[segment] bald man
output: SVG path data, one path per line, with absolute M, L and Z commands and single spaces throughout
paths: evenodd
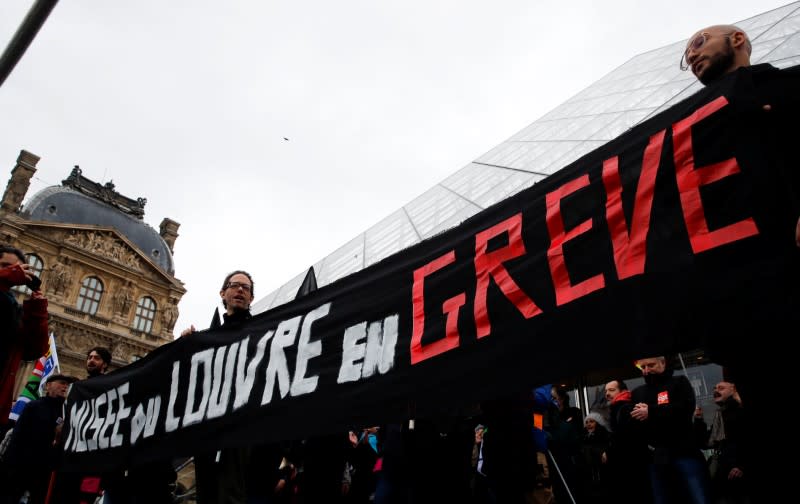
M 771 192 L 775 219 L 759 223 L 761 234 L 780 247 L 774 258 L 774 269 L 768 261 L 760 264 L 761 271 L 773 277 L 772 287 L 763 291 L 763 297 L 756 303 L 770 307 L 772 317 L 751 316 L 747 310 L 753 306 L 738 306 L 730 311 L 742 315 L 731 317 L 729 322 L 709 329 L 709 339 L 705 347 L 707 357 L 724 366 L 726 375 L 734 377 L 737 388 L 746 407 L 743 413 L 747 433 L 765 432 L 772 426 L 771 421 L 762 414 L 774 406 L 763 393 L 775 383 L 791 383 L 794 378 L 793 369 L 777 369 L 778 376 L 766 375 L 754 369 L 753 363 L 768 361 L 776 348 L 766 341 L 738 344 L 742 336 L 782 334 L 785 326 L 800 327 L 800 317 L 798 285 L 798 248 L 800 244 L 800 170 L 797 163 L 797 119 L 800 115 L 800 66 L 777 68 L 770 64 L 751 64 L 752 43 L 743 29 L 733 25 L 716 25 L 699 30 L 689 38 L 681 58 L 681 70 L 690 70 L 708 88 L 729 89 L 728 84 L 744 91 L 745 101 L 736 102 L 741 112 L 736 119 L 761 147 L 759 155 L 751 156 L 747 161 L 752 168 L 774 175 L 774 180 L 761 179 L 762 188 Z M 768 486 L 776 479 L 763 464 L 751 464 L 748 468 L 748 479 L 753 488 Z M 775 448 L 767 443 L 749 442 L 751 460 L 770 460 L 776 457 Z M 748 154 L 737 151 L 737 159 L 743 160 Z
M 681 70 L 690 70 L 702 84 L 709 85 L 741 68 L 750 66 L 750 57 L 752 53 L 752 46 L 748 36 L 742 29 L 734 25 L 715 25 L 700 30 L 690 37 L 681 60 Z M 800 248 L 800 217 L 795 226 L 795 244 Z M 765 102 L 762 106 L 767 113 L 772 110 L 773 104 Z M 766 67 L 773 70 L 779 71 L 770 65 L 757 65 L 761 67 Z
M 717 25 L 700 30 L 690 38 L 683 56 L 681 64 L 682 69 L 690 69 L 700 82 L 707 85 L 732 72 L 739 68 L 750 66 L 750 56 L 752 52 L 752 46 L 746 32 L 733 25 Z

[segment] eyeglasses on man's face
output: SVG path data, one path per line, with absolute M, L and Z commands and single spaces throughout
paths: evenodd
M 252 288 L 250 284 L 243 283 L 241 282 L 229 282 L 226 287 L 226 288 L 236 290 L 240 289 L 240 288 L 246 292 L 250 292 Z
M 690 41 L 683 54 L 680 61 L 680 71 L 687 71 L 691 66 L 688 60 L 688 55 L 690 51 L 696 52 L 702 49 L 706 43 L 713 35 L 713 34 L 705 32 L 699 34 Z M 734 33 L 734 32 L 719 34 L 724 37 L 728 37 Z

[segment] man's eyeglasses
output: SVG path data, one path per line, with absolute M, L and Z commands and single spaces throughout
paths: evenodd
M 696 52 L 700 50 L 713 35 L 709 33 L 701 33 L 691 40 L 683 54 L 680 61 L 680 71 L 687 71 L 691 66 L 688 61 L 688 54 L 690 50 Z M 720 35 L 728 37 L 735 32 L 731 32 Z
M 240 288 L 246 292 L 250 292 L 252 288 L 250 284 L 243 283 L 239 282 L 229 282 L 226 287 L 227 288 L 237 290 Z

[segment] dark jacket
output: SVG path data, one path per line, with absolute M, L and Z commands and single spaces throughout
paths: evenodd
M 648 417 L 644 425 L 646 442 L 652 447 L 654 463 L 665 463 L 672 460 L 689 456 L 702 457 L 694 436 L 693 418 L 695 403 L 694 391 L 688 379 L 684 375 L 674 376 L 672 370 L 667 369 L 661 374 L 651 374 L 646 377 L 646 383 L 636 388 L 632 393 L 632 403 L 646 403 L 648 407 Z
M 612 434 L 607 454 L 610 465 L 620 468 L 623 474 L 628 472 L 632 468 L 649 462 L 650 456 L 645 435 L 645 425 L 631 417 L 634 404 L 631 400 L 631 392 L 623 391 L 627 398 L 623 397 L 611 403 L 609 407 L 609 419 Z
M 23 269 L 18 265 L 0 269 L 0 426 L 7 423 L 11 405 L 14 400 L 14 386 L 20 362 L 38 359 L 48 351 L 47 299 L 27 299 L 20 308 L 11 286 L 24 284 L 25 280 Z
M 8 465 L 25 470 L 35 470 L 44 469 L 48 474 L 53 468 L 53 462 L 56 458 L 56 450 L 53 445 L 56 427 L 62 419 L 64 398 L 43 397 L 27 404 L 16 423 L 5 458 Z
M 229 448 L 221 450 L 217 458 L 217 451 L 194 456 L 195 465 L 197 492 L 197 503 L 202 504 L 243 504 L 247 502 L 246 477 L 251 454 L 251 447 Z M 250 319 L 251 315 L 249 311 L 241 311 L 229 316 L 227 313 L 223 315 L 224 321 L 222 328 L 232 328 L 238 326 Z
M 732 468 L 738 468 L 747 474 L 748 447 L 746 442 L 749 437 L 744 424 L 744 411 L 739 403 L 731 397 L 721 404 L 717 414 L 721 415 L 724 428 L 724 439 L 710 441 L 709 448 L 714 449 L 711 462 L 713 480 L 718 492 L 724 493 L 729 487 L 728 475 Z
M 608 465 L 608 470 L 610 478 L 610 494 L 615 502 L 619 504 L 646 504 L 652 501 L 652 491 L 649 484 L 649 474 L 648 464 L 651 460 L 651 456 L 645 437 L 645 426 L 630 416 L 634 405 L 631 399 L 631 391 L 623 391 L 610 405 L 609 409 L 611 430 L 610 444 L 607 451 Z
M 57 426 L 62 420 L 64 398 L 43 397 L 27 404 L 16 423 L 3 461 L 6 480 L 0 490 L 0 494 L 10 497 L 16 503 L 24 492 L 29 492 L 28 502 L 32 504 L 43 504 L 52 472 L 58 460 L 58 452 L 53 443 Z

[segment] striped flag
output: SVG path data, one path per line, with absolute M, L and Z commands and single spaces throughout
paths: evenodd
M 48 352 L 43 356 L 44 362 L 44 367 L 39 386 L 39 397 L 44 393 L 44 385 L 47 379 L 50 375 L 60 373 L 60 367 L 57 354 L 54 334 L 51 331 L 49 338 L 49 345 Z
M 28 402 L 41 397 L 47 377 L 60 371 L 56 349 L 54 336 L 51 332 L 49 339 L 49 348 L 46 354 L 38 359 L 30 376 L 27 382 L 23 388 L 9 415 L 9 419 L 13 421 L 17 420 Z

